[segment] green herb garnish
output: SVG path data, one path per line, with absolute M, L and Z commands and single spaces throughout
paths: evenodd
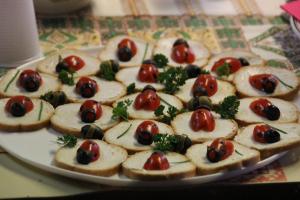
M 130 106 L 131 105 L 133 101 L 128 99 L 126 99 L 126 100 L 118 102 L 116 107 L 113 108 L 113 114 L 111 118 L 114 120 L 120 119 L 120 118 L 126 121 L 128 121 L 128 116 L 129 118 L 128 110 L 127 112 L 128 106 Z
M 16 78 L 20 72 L 20 70 L 17 70 L 16 74 L 14 75 L 10 81 L 9 81 L 4 90 L 4 92 L 6 92 L 11 84 Z
M 265 124 L 275 130 L 280 132 L 284 134 L 288 134 L 288 133 L 282 130 L 268 124 Z
M 59 136 L 57 139 L 57 143 L 61 145 L 69 147 L 73 147 L 75 146 L 77 142 L 77 138 L 75 136 L 71 135 L 62 135 L 64 136 Z
M 219 66 L 216 70 L 216 74 L 219 76 L 229 76 L 230 74 L 230 65 L 227 63 L 222 64 L 224 65 Z
M 66 84 L 71 86 L 75 84 L 74 81 L 74 72 L 70 72 L 65 70 L 63 70 L 59 72 L 59 76 L 58 77 L 63 84 Z
M 148 51 L 149 45 L 149 43 L 146 43 L 146 45 L 143 57 L 142 61 L 144 61 L 146 57 Z
M 159 117 L 159 121 L 160 121 L 164 123 L 170 124 L 171 121 L 175 118 L 178 113 L 178 109 L 176 107 L 172 106 L 168 106 L 168 109 L 166 114 L 163 112 L 165 108 L 165 106 L 161 105 L 155 110 L 154 114 L 158 117 Z
M 42 120 L 41 119 L 43 108 L 43 101 L 41 101 L 40 104 L 40 108 L 38 116 L 38 121 Z
M 127 95 L 131 94 L 135 92 L 135 83 L 131 83 L 131 84 L 127 86 Z
M 123 136 L 129 131 L 132 126 L 132 124 L 130 124 L 128 128 L 121 134 L 117 137 L 117 139 L 121 138 Z
M 236 150 L 234 151 L 241 156 L 243 156 L 243 154 Z
M 277 80 L 285 86 L 291 89 L 292 89 L 294 88 L 290 85 L 289 85 L 283 81 L 277 76 L 275 76 Z
M 153 57 L 154 62 L 155 62 L 157 67 L 159 68 L 163 68 L 167 66 L 169 61 L 168 60 L 168 59 L 165 55 L 161 54 L 155 54 Z
M 103 61 L 100 65 L 100 71 L 98 75 L 98 76 L 107 80 L 111 81 L 115 80 L 115 75 L 118 70 L 119 66 L 118 68 L 118 63 L 114 63 L 114 61 L 112 60 L 106 60 L 108 61 Z
M 169 68 L 169 69 L 165 71 L 160 73 L 157 80 L 165 86 L 164 91 L 169 94 L 173 94 L 177 91 L 178 91 L 180 86 L 184 85 L 186 80 L 188 79 L 188 76 L 186 72 L 183 68 L 180 67 L 176 68 Z
M 200 68 L 200 70 L 199 75 L 204 74 L 210 74 L 210 71 Z
M 185 154 L 187 149 L 192 145 L 192 141 L 185 135 L 178 135 L 160 134 L 156 134 L 153 138 L 153 139 L 155 146 L 154 145 L 154 150 L 163 152 L 170 151 L 179 152 L 177 153 Z M 178 162 L 178 164 L 180 163 L 184 163 L 182 162 Z
M 221 115 L 221 118 L 228 119 L 233 119 L 235 115 L 238 111 L 238 110 L 240 103 L 240 102 L 236 96 L 229 96 L 225 98 L 224 99 L 224 100 L 212 109 L 215 111 L 215 112 Z
M 191 161 L 189 160 L 185 160 L 183 161 L 175 161 L 177 162 L 173 161 L 175 162 L 170 162 L 170 164 L 178 164 L 187 163 Z

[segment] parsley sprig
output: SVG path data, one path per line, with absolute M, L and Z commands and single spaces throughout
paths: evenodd
M 163 68 L 167 66 L 169 61 L 168 60 L 168 59 L 165 55 L 161 54 L 155 54 L 153 57 L 154 62 L 155 62 L 157 67 L 159 68 Z
M 173 151 L 184 154 L 186 151 L 192 144 L 191 140 L 185 135 L 177 135 L 161 134 L 157 134 L 153 137 L 154 145 L 155 143 L 154 150 L 165 152 L 168 151 Z
M 177 91 L 178 91 L 180 86 L 184 85 L 186 80 L 188 79 L 188 76 L 186 72 L 183 68 L 180 67 L 176 68 L 170 68 L 165 71 L 160 73 L 157 80 L 165 86 L 164 91 L 169 94 L 173 94 Z
M 77 142 L 77 138 L 75 136 L 71 135 L 62 135 L 64 136 L 60 136 L 58 137 L 56 142 L 60 145 L 67 146 L 65 147 L 70 147 L 70 148 L 75 146 Z
M 224 65 L 219 66 L 216 70 L 216 74 L 219 76 L 229 76 L 230 74 L 230 65 L 227 63 L 222 64 Z
M 126 99 L 126 100 L 118 102 L 116 107 L 113 108 L 113 114 L 111 118 L 114 120 L 122 119 L 126 121 L 128 121 L 129 115 L 127 110 L 129 105 L 130 106 L 131 105 L 133 101 L 128 99 Z
M 58 77 L 63 84 L 66 84 L 71 86 L 75 84 L 74 81 L 74 72 L 70 72 L 65 70 L 61 70 L 63 71 L 60 71 Z
M 165 106 L 164 105 L 160 105 L 155 111 L 155 113 L 154 111 L 155 116 L 159 117 L 159 121 L 164 122 L 162 123 L 170 124 L 171 122 L 177 115 L 186 111 L 185 109 L 179 110 L 175 107 L 173 106 L 168 106 L 168 109 L 166 113 L 164 113 Z
M 131 94 L 135 92 L 135 83 L 131 83 L 131 84 L 127 86 L 127 95 Z
M 213 108 L 213 110 L 217 113 L 221 115 L 221 118 L 228 119 L 233 119 L 235 115 L 238 111 L 238 110 L 240 103 L 240 102 L 237 97 L 233 95 L 234 96 L 229 96 L 225 98 L 224 99 L 224 100 Z
M 112 60 L 105 60 L 107 61 L 103 61 L 100 65 L 100 70 L 98 74 L 98 76 L 107 80 L 111 81 L 115 80 L 115 76 L 119 69 L 119 65 L 116 61 Z

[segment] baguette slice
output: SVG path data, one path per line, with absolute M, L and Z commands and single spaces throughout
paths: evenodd
M 131 68 L 126 68 L 119 71 L 116 75 L 116 80 L 117 80 L 127 86 L 128 86 L 133 83 L 135 83 L 135 89 L 141 91 L 146 85 L 150 85 L 156 89 L 157 90 L 161 90 L 165 87 L 162 84 L 158 83 L 150 83 L 142 82 L 139 80 L 138 79 L 138 73 L 140 69 L 140 67 L 133 67 Z
M 271 156 L 277 153 L 285 151 L 291 149 L 300 145 L 300 124 L 294 123 L 276 124 L 278 123 L 267 123 L 271 126 L 286 132 L 288 134 L 285 134 L 279 131 L 278 132 L 280 135 L 280 139 L 278 142 L 267 144 L 269 143 L 262 143 L 256 142 L 253 138 L 253 131 L 256 125 L 263 125 L 261 124 L 256 124 L 250 125 L 241 129 L 238 134 L 235 138 L 234 140 L 239 143 L 246 146 L 257 150 L 261 152 L 261 157 L 264 158 Z
M 147 170 L 143 169 L 144 164 L 153 152 L 154 151 L 144 151 L 135 154 L 129 157 L 122 165 L 123 172 L 126 176 L 130 178 L 150 181 L 157 180 L 174 179 L 178 179 L 195 176 L 196 170 L 195 165 L 190 162 L 185 156 L 178 153 L 170 152 L 166 153 L 165 155 L 170 164 L 170 168 L 166 170 Z
M 42 83 L 37 91 L 33 92 L 29 92 L 19 86 L 18 79 L 23 70 L 21 69 L 15 69 L 9 71 L 1 78 L 0 83 L 0 96 L 5 97 L 10 97 L 19 95 L 23 95 L 29 97 L 35 98 L 39 98 L 42 95 L 50 91 L 57 91 L 60 89 L 61 85 L 57 78 L 54 77 L 47 74 L 41 73 L 40 74 L 40 75 L 42 79 Z
M 236 91 L 234 86 L 228 82 L 219 80 L 217 80 L 218 89 L 216 93 L 212 96 L 210 98 L 213 104 L 217 104 L 221 102 L 224 98 L 228 96 L 235 95 L 235 93 Z M 188 79 L 184 85 L 180 87 L 179 91 L 176 92 L 175 95 L 177 97 L 182 101 L 185 103 L 186 103 L 192 98 L 193 98 L 192 92 L 192 88 L 194 84 L 194 83 L 197 78 L 192 78 L 194 79 Z
M 100 61 L 99 60 L 80 51 L 74 50 L 61 50 L 63 51 L 53 53 L 49 55 L 43 60 L 38 64 L 37 70 L 41 72 L 49 74 L 54 76 L 58 76 L 58 74 L 56 71 L 56 65 L 58 64 L 59 60 L 59 55 L 61 55 L 63 59 L 64 58 L 73 55 L 80 57 L 85 63 L 85 65 L 73 75 L 76 77 L 92 75 L 95 75 L 99 70 Z
M 76 84 L 72 86 L 63 84 L 61 89 L 66 95 L 69 101 L 74 102 L 83 102 L 86 100 L 90 99 L 98 101 L 103 104 L 110 104 L 112 103 L 126 94 L 126 89 L 124 85 L 116 81 L 109 81 L 93 76 L 89 77 L 90 78 L 96 81 L 97 84 L 99 88 L 98 92 L 92 97 L 90 98 L 85 98 L 76 92 Z M 75 83 L 77 83 L 79 79 L 78 77 L 76 80 L 75 78 Z
M 207 152 L 207 146 L 209 146 L 212 142 L 213 141 L 209 141 L 202 144 L 196 144 L 190 147 L 187 151 L 186 156 L 197 166 L 197 170 L 198 174 L 204 175 L 205 174 L 210 174 L 219 172 L 230 171 L 228 170 L 238 169 L 242 167 L 253 165 L 258 162 L 259 162 L 260 158 L 260 155 L 258 151 L 249 148 L 241 145 L 233 141 L 232 141 L 235 150 L 232 155 L 225 159 L 215 163 L 210 162 L 207 158 L 206 156 Z
M 235 85 L 237 90 L 240 94 L 242 96 L 247 97 L 254 96 L 252 97 L 261 96 L 278 97 L 286 99 L 291 99 L 297 94 L 299 86 L 299 80 L 295 73 L 292 71 L 287 69 L 270 67 L 254 67 L 250 66 L 252 67 L 245 67 L 241 69 L 237 72 L 236 73 L 233 81 Z M 274 92 L 270 94 L 265 94 L 267 93 L 262 92 L 251 86 L 249 82 L 249 77 L 258 74 L 272 74 L 278 77 L 280 80 L 277 85 Z M 281 80 L 282 81 L 287 84 L 291 86 L 292 86 L 292 88 L 288 87 L 281 83 Z
M 126 149 L 130 152 L 136 152 L 140 151 L 149 150 L 153 147 L 153 142 L 152 145 L 143 145 L 138 142 L 135 136 L 135 133 L 137 128 L 141 123 L 145 121 L 146 120 L 131 120 L 127 122 L 122 122 L 110 129 L 106 131 L 104 136 L 104 140 L 111 144 L 114 144 L 122 147 Z M 153 122 L 158 126 L 159 132 L 159 133 L 166 134 L 174 134 L 173 129 L 169 126 L 163 123 L 158 122 L 153 120 L 148 120 Z
M 79 112 L 81 105 L 80 103 L 70 103 L 72 104 L 68 104 L 57 107 L 54 114 L 51 118 L 51 124 L 53 128 L 59 132 L 72 135 L 79 137 L 81 133 L 81 127 L 90 123 L 86 123 L 82 122 L 80 117 Z M 112 108 L 108 106 L 102 105 L 101 104 L 102 110 L 102 115 L 99 119 L 92 123 L 98 126 L 103 130 L 105 130 L 117 124 L 118 122 L 117 120 L 113 120 L 111 119 L 112 115 Z
M 230 139 L 234 137 L 238 130 L 238 126 L 236 122 L 233 120 L 225 119 L 221 119 L 219 115 L 216 113 L 212 112 L 213 115 L 215 119 L 215 129 L 211 132 L 207 132 L 203 130 L 198 131 L 196 132 L 191 129 L 190 124 L 190 120 L 193 113 L 194 112 L 188 112 L 181 114 L 177 115 L 171 123 L 171 125 L 175 132 L 175 134 L 182 135 L 186 135 L 191 139 L 193 143 L 199 143 L 203 142 L 217 138 L 224 137 L 222 138 Z
M 264 61 L 261 57 L 257 55 L 252 53 L 253 52 L 244 51 L 238 50 L 240 51 L 234 50 L 232 51 L 226 51 L 218 54 L 212 57 L 209 61 L 209 62 L 203 69 L 210 71 L 213 75 L 217 76 L 217 74 L 216 73 L 211 71 L 212 68 L 215 63 L 216 62 L 223 58 L 227 57 L 240 58 L 244 58 L 249 62 L 249 66 L 264 66 Z M 233 81 L 234 75 L 237 73 L 233 73 L 226 77 L 227 76 L 222 76 L 221 79 L 229 81 Z
M 117 173 L 119 169 L 121 163 L 126 160 L 127 156 L 126 150 L 116 146 L 108 144 L 100 140 L 92 140 L 99 145 L 100 153 L 99 159 L 86 165 L 78 163 L 76 159 L 76 153 L 78 148 L 79 148 L 83 141 L 77 142 L 76 146 L 71 148 L 67 147 L 62 147 L 58 149 L 55 155 L 54 160 L 55 165 L 62 168 L 74 171 L 95 175 L 100 176 L 111 176 Z
M 143 61 L 143 60 L 150 59 L 152 55 L 153 48 L 153 44 L 150 44 L 152 43 L 137 38 L 124 35 L 119 35 L 121 36 L 117 36 L 110 39 L 104 48 L 100 53 L 99 56 L 100 60 L 110 60 L 108 59 L 118 60 L 119 62 L 120 67 L 135 67 L 140 65 Z M 131 39 L 135 43 L 137 47 L 137 51 L 136 55 L 131 58 L 132 59 L 127 62 L 125 62 L 119 61 L 117 54 L 117 50 L 119 42 L 126 38 Z
M 251 103 L 259 98 L 255 97 L 257 98 L 252 97 L 254 98 L 248 98 L 240 99 L 240 104 L 239 109 L 236 115 L 235 114 L 235 118 L 240 124 L 245 125 L 253 123 L 258 123 L 262 122 L 269 123 L 275 122 L 279 123 L 283 123 L 296 122 L 298 119 L 298 110 L 296 106 L 292 103 L 284 100 L 273 98 L 264 98 L 268 100 L 272 103 L 272 104 L 278 107 L 280 111 L 280 117 L 279 119 L 275 121 L 271 121 L 254 113 L 249 107 Z
M 168 65 L 174 67 L 178 67 L 183 65 L 176 62 L 171 58 L 172 49 L 174 42 L 179 38 L 173 37 L 170 38 L 168 38 L 160 39 L 157 43 L 154 49 L 154 54 L 161 54 L 165 55 L 168 59 L 169 61 Z M 200 42 L 191 40 L 187 40 L 188 43 L 190 47 L 194 53 L 196 57 L 196 58 L 193 64 L 200 66 L 200 67 L 205 65 L 208 61 L 210 54 L 209 50 L 202 44 Z
M 32 131 L 40 129 L 47 126 L 49 123 L 50 119 L 54 112 L 54 109 L 51 104 L 43 100 L 37 99 L 31 99 L 32 102 L 34 106 L 32 110 L 21 117 L 15 117 L 8 113 L 5 109 L 6 104 L 9 99 L 10 98 L 0 99 L 0 130 L 9 131 Z M 39 114 L 40 116 L 40 121 L 39 118 Z
M 139 93 L 135 93 L 130 95 L 129 95 L 117 100 L 113 105 L 113 107 L 116 107 L 118 103 L 118 102 L 127 100 L 127 99 L 132 101 L 131 105 L 130 106 L 129 105 L 127 110 L 129 114 L 129 117 L 135 119 L 157 119 L 159 118 L 155 115 L 154 111 L 149 111 L 141 109 L 142 110 L 136 110 L 134 107 L 134 102 Z M 174 96 L 167 94 L 159 92 L 157 92 L 158 96 L 162 99 L 164 100 L 164 101 L 160 100 L 160 105 L 164 105 L 165 107 L 164 112 L 166 115 L 169 107 L 169 105 L 164 102 L 165 101 L 176 108 L 179 110 L 180 110 L 184 107 L 183 106 L 180 100 Z

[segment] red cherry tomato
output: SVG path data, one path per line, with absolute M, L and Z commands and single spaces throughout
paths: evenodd
M 12 104 L 15 103 L 19 103 L 25 106 L 26 112 L 26 113 L 30 112 L 33 108 L 34 106 L 32 102 L 28 97 L 22 96 L 13 96 L 15 97 L 11 97 L 7 102 L 5 108 L 7 112 L 10 112 Z
M 143 167 L 146 170 L 165 170 L 169 168 L 170 166 L 170 165 L 167 159 L 163 153 L 159 152 L 153 152 L 149 158 L 148 158 Z
M 270 130 L 270 127 L 267 125 L 259 125 L 255 126 L 255 127 L 253 131 L 253 137 L 255 141 L 262 143 L 267 143 L 264 137 L 264 133 L 269 130 Z
M 81 77 L 77 83 L 76 84 L 76 92 L 79 94 L 81 94 L 81 92 L 91 92 L 93 91 L 89 91 L 87 87 L 86 90 L 87 91 L 81 91 L 81 87 L 85 84 L 88 84 L 95 89 L 96 92 L 100 91 L 99 90 L 99 88 L 96 81 L 88 77 Z
M 135 109 L 139 110 L 142 109 L 151 111 L 155 111 L 159 106 L 160 104 L 160 99 L 158 95 L 157 95 L 155 91 L 151 90 L 145 90 L 136 97 L 134 104 Z
M 190 64 L 194 62 L 195 60 L 195 55 L 192 50 L 192 49 L 188 47 L 184 44 L 180 44 L 175 46 L 172 48 L 171 58 L 176 62 L 180 64 L 186 63 Z
M 91 152 L 93 156 L 91 162 L 92 160 L 92 162 L 97 160 L 99 158 L 100 154 L 100 149 L 98 145 L 98 144 L 93 141 L 89 140 L 87 140 L 83 142 L 80 147 L 81 148 L 86 151 Z
M 209 160 L 213 162 L 217 162 L 225 159 L 229 157 L 234 151 L 234 146 L 232 142 L 228 140 L 226 140 L 222 138 L 218 138 L 214 140 L 208 148 L 207 156 Z
M 87 100 L 81 105 L 80 110 L 80 112 L 82 112 L 87 109 L 93 109 L 95 111 L 96 115 L 96 119 L 99 119 L 102 115 L 102 108 L 100 103 L 94 100 Z
M 226 63 L 229 65 L 230 69 L 230 73 L 234 73 L 239 70 L 242 66 L 241 62 L 237 59 L 232 57 L 224 57 L 226 58 L 222 58 L 216 62 L 214 64 L 212 68 L 212 71 L 216 71 L 219 67 L 224 65 Z
M 136 132 L 136 134 L 146 131 L 151 133 L 153 136 L 159 133 L 159 129 L 157 125 L 154 122 L 150 121 L 144 121 L 137 127 Z
M 135 42 L 127 38 L 123 39 L 118 45 L 118 48 L 128 47 L 131 51 L 132 52 L 132 56 L 136 55 L 137 51 L 137 47 L 135 43 L 133 43 Z
M 199 86 L 203 87 L 206 90 L 209 97 L 214 95 L 217 91 L 218 89 L 218 85 L 215 77 L 211 75 L 207 74 L 203 74 L 199 76 L 198 77 L 195 82 L 192 89 L 193 91 Z
M 255 113 L 260 116 L 265 117 L 266 117 L 265 112 L 264 114 L 264 109 L 268 106 L 272 105 L 272 104 L 269 100 L 261 98 L 259 99 L 258 99 L 254 101 L 250 104 L 250 109 Z
M 64 61 L 67 65 L 69 69 L 73 71 L 77 71 L 81 69 L 83 66 L 84 68 L 85 63 L 80 57 L 73 55 L 71 55 L 63 59 Z
M 251 85 L 253 87 L 257 89 L 262 91 L 267 90 L 268 90 L 268 88 L 274 87 L 273 90 L 273 92 L 275 88 L 278 83 L 278 81 L 276 77 L 274 75 L 270 74 L 256 74 L 258 75 L 253 75 L 249 77 L 249 82 Z M 268 81 L 275 84 L 273 85 L 268 85 L 266 84 L 266 80 L 270 80 Z
M 42 83 L 42 79 L 39 73 L 36 71 L 29 69 L 25 70 L 20 74 L 18 81 L 19 79 L 19 83 L 24 89 L 26 86 L 26 84 L 25 83 L 28 78 L 30 78 L 36 81 L 40 84 Z
M 138 73 L 138 79 L 143 82 L 152 83 L 153 83 L 157 82 L 157 78 L 159 73 L 158 69 L 152 64 L 142 64 Z
M 191 128 L 195 131 L 196 131 L 202 130 L 210 132 L 214 130 L 215 128 L 215 121 L 213 116 L 209 110 L 201 108 L 193 112 L 192 116 L 191 117 L 190 122 Z

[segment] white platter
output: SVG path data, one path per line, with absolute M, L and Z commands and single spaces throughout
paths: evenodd
M 46 171 L 72 178 L 106 185 L 130 187 L 157 187 L 161 188 L 164 187 L 190 185 L 211 182 L 241 175 L 265 166 L 278 159 L 283 156 L 286 152 L 280 153 L 259 162 L 253 166 L 242 168 L 237 170 L 201 176 L 196 176 L 191 178 L 187 178 L 179 180 L 171 180 L 156 182 L 158 181 L 142 181 L 130 179 L 122 175 L 118 174 L 111 177 L 103 177 L 74 172 L 56 167 L 52 162 L 54 153 L 59 146 L 55 143 L 57 136 L 62 135 L 50 128 L 44 128 L 37 131 L 31 132 L 9 133 L 0 131 L 0 146 L 13 156 L 29 164 Z M 37 62 L 42 59 L 39 59 L 20 66 L 20 68 L 35 68 Z M 94 53 L 100 49 L 95 49 L 87 51 L 91 54 L 96 54 Z M 300 102 L 299 97 L 296 102 L 299 108 Z

